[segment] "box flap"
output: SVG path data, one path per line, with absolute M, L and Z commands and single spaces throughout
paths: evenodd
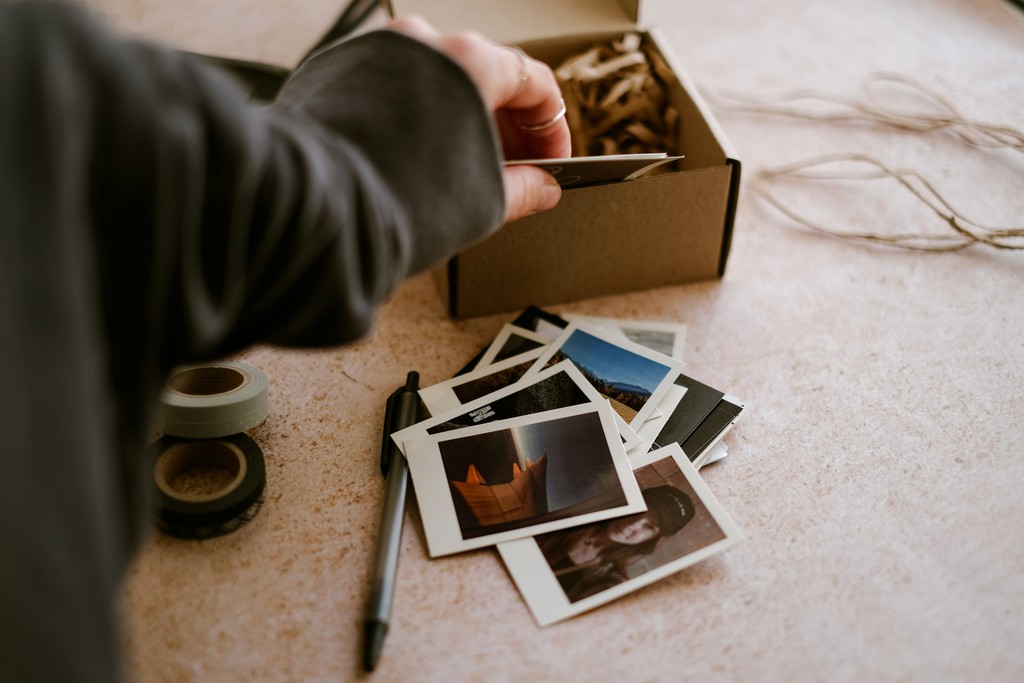
M 508 44 L 516 44 L 524 41 L 590 32 L 623 32 L 635 29 L 639 20 L 640 0 L 390 0 L 386 3 L 392 16 L 422 15 L 443 33 L 472 29 L 477 30 L 493 40 Z

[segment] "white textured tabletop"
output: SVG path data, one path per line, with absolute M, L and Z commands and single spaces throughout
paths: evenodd
M 686 359 L 690 375 L 748 401 L 747 411 L 727 440 L 729 457 L 702 470 L 703 478 L 748 537 L 727 552 L 592 612 L 542 630 L 536 625 L 493 549 L 429 560 L 417 514 L 407 520 L 393 624 L 375 681 L 727 680 L 732 681 L 1019 681 L 1024 679 L 1024 315 L 1024 254 L 979 246 L 953 253 L 918 253 L 830 238 L 806 231 L 755 196 L 748 185 L 760 169 L 825 153 L 860 153 L 924 175 L 959 212 L 989 225 L 1024 226 L 1024 157 L 1019 150 L 969 148 L 947 131 L 912 133 L 874 124 L 798 120 L 712 108 L 745 167 L 729 268 L 723 280 L 548 307 L 610 317 L 678 321 L 688 324 Z M 511 314 L 452 322 L 427 276 L 407 282 L 383 310 L 371 338 L 347 348 L 310 353 L 258 347 L 240 356 L 268 374 L 273 411 L 253 433 L 268 461 L 268 502 L 253 522 L 225 537 L 195 543 L 154 535 L 131 570 L 123 598 L 128 673 L 137 681 L 336 681 L 360 678 L 361 621 L 383 488 L 377 463 L 384 399 L 415 368 L 429 384 L 447 378 L 495 335 Z M 660 29 L 695 82 L 717 101 L 724 89 L 766 96 L 801 87 L 861 99 L 861 80 L 875 71 L 895 72 L 940 92 L 967 118 L 1024 128 L 1024 23 L 1020 11 L 997 0 L 669 2 L 651 0 L 646 23 Z M 194 50 L 291 65 L 333 20 L 340 7 L 327 2 L 91 0 L 119 28 Z M 829 227 L 876 231 L 949 230 L 891 180 L 775 186 L 792 204 Z

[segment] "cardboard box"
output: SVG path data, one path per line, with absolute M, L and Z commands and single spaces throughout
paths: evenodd
M 639 29 L 640 0 L 391 0 L 389 9 L 393 15 L 418 14 L 428 19 L 444 33 L 473 28 L 494 40 L 522 47 L 527 53 L 553 66 L 601 41 L 621 38 L 626 32 L 637 31 L 662 56 L 678 78 L 669 99 L 680 114 L 679 148 L 663 151 L 686 156 L 666 172 L 626 182 L 564 190 L 560 204 L 555 209 L 508 224 L 490 238 L 458 255 L 436 274 L 453 316 L 463 318 L 573 301 L 721 277 L 728 258 L 740 180 L 740 164 L 689 79 L 657 31 Z

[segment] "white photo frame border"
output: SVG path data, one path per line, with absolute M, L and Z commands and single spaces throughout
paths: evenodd
M 604 402 L 565 408 L 412 439 L 403 441 L 430 556 L 434 558 L 485 547 L 508 541 L 644 511 L 646 505 L 615 426 L 610 405 Z M 565 419 L 589 413 L 597 414 L 615 473 L 626 501 L 623 505 L 561 519 L 549 521 L 467 539 L 462 535 L 441 457 L 439 443 L 454 439 L 465 439 L 480 434 L 524 425 Z
M 636 430 L 648 419 L 659 414 L 658 403 L 674 383 L 676 378 L 684 369 L 684 363 L 680 361 L 620 337 L 589 324 L 580 322 L 571 322 L 558 338 L 542 349 L 542 353 L 523 376 L 527 377 L 543 368 L 550 360 L 575 333 L 580 332 L 623 350 L 665 367 L 666 371 L 646 402 L 633 419 L 628 421 L 629 426 Z
M 670 356 L 680 361 L 684 361 L 685 344 L 688 328 L 686 324 L 669 322 L 610 318 L 586 315 L 567 312 L 560 315 L 569 322 L 584 322 L 602 328 L 606 325 L 613 327 L 625 336 L 625 330 L 629 329 L 643 331 L 666 332 L 673 332 L 672 350 Z
M 486 406 L 502 398 L 522 391 L 528 387 L 560 373 L 565 373 L 580 389 L 585 396 L 593 403 L 607 403 L 607 399 L 596 391 L 571 361 L 565 360 L 510 385 L 465 404 L 461 404 L 445 412 L 422 421 L 391 434 L 391 438 L 403 453 L 405 441 L 428 436 L 429 429 L 454 417 L 458 417 Z M 623 444 L 623 448 L 627 451 L 643 444 L 640 438 L 618 415 L 613 413 Z
M 684 556 L 574 603 L 569 601 L 534 537 L 499 544 L 498 550 L 513 580 L 539 625 L 546 626 L 586 612 L 666 578 L 725 550 L 743 539 L 743 533 L 714 496 L 677 443 L 646 454 L 632 461 L 634 470 L 671 456 L 725 537 Z
M 639 455 L 650 450 L 664 426 L 678 405 L 686 394 L 687 388 L 673 382 L 657 405 L 661 415 L 646 420 L 636 431 L 640 444 L 629 454 L 632 456 Z
M 724 441 L 720 441 L 712 447 L 708 449 L 708 455 L 701 466 L 711 464 L 727 457 L 728 453 L 728 446 Z
M 481 357 L 474 369 L 481 369 L 492 365 L 498 354 L 510 338 L 514 335 L 539 343 L 543 347 L 549 344 L 550 340 L 537 332 L 508 323 L 504 325 Z M 524 355 L 523 361 L 530 360 L 526 356 L 537 349 L 530 350 L 502 360 L 511 360 Z
M 740 408 L 739 412 L 719 431 L 703 450 L 694 463 L 694 466 L 699 469 L 706 465 L 716 461 L 726 456 L 712 457 L 717 455 L 716 451 L 717 447 L 721 444 L 724 438 L 732 429 L 746 411 L 747 406 L 744 402 L 733 396 L 727 394 L 720 400 L 728 402 Z
M 418 394 L 429 412 L 433 415 L 444 413 L 463 405 L 454 392 L 454 388 L 536 359 L 545 351 L 546 347 L 540 347 L 531 351 L 486 367 L 479 367 L 469 372 L 435 384 L 419 389 Z

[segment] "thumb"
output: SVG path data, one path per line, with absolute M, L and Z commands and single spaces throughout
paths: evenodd
M 508 166 L 504 169 L 504 185 L 506 201 L 506 223 L 535 213 L 553 208 L 558 202 L 561 196 L 561 189 L 554 177 L 542 169 L 535 166 L 524 165 Z

